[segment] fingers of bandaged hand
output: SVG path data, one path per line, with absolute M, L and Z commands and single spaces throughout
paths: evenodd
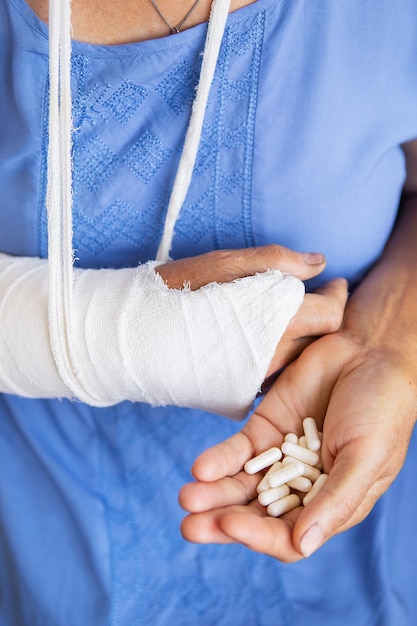
M 342 323 L 348 296 L 348 285 L 346 279 L 338 278 L 327 283 L 315 292 L 306 294 L 303 302 L 296 315 L 292 318 L 271 362 L 267 375 L 269 377 L 293 360 L 309 345 L 318 337 L 338 331 Z
M 291 274 L 302 280 L 310 279 L 323 271 L 326 263 L 324 255 L 320 253 L 300 253 L 275 244 L 234 250 L 216 250 L 194 257 L 175 260 L 165 264 L 159 265 L 155 268 L 169 287 L 180 289 L 186 284 L 190 289 L 195 290 L 212 282 L 224 283 L 272 269 L 277 269 L 285 273 Z

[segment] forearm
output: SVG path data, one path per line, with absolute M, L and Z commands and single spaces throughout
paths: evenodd
M 121 270 L 75 270 L 70 353 L 76 379 L 89 403 L 98 406 L 107 406 L 126 400 L 147 402 L 156 405 L 173 405 L 203 409 L 234 417 L 244 417 L 259 388 L 283 332 L 303 300 L 304 289 L 301 281 L 275 270 L 223 284 L 212 283 L 196 291 L 169 289 L 154 271 L 154 263 L 136 268 Z M 0 253 L 0 390 L 29 397 L 80 397 L 56 366 L 49 340 L 48 317 L 48 262 L 41 259 L 15 258 Z
M 348 306 L 344 331 L 362 347 L 374 350 L 390 350 L 408 360 L 413 367 L 417 360 L 417 233 L 417 196 L 408 196 L 403 204 L 393 232 L 381 258 L 362 282 L 352 296 Z

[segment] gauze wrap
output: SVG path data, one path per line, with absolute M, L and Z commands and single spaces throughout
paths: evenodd
M 172 405 L 197 408 L 239 419 L 246 415 L 263 381 L 277 346 L 288 324 L 303 300 L 304 286 L 298 279 L 274 270 L 222 284 L 212 283 L 195 291 L 169 289 L 154 269 L 156 261 L 131 269 L 74 270 L 74 292 L 73 333 L 77 344 L 72 346 L 76 379 L 89 397 L 92 405 L 109 406 L 124 400 L 148 402 L 153 405 Z M 75 397 L 71 383 L 62 379 L 57 369 L 50 345 L 48 322 L 48 264 L 46 260 L 0 254 L 0 391 L 28 397 Z

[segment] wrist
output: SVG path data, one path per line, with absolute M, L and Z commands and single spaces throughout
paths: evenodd
M 415 269 L 417 265 L 417 248 L 415 244 L 417 229 L 417 200 L 411 196 L 404 203 L 393 232 L 381 258 L 352 295 L 346 309 L 343 329 L 350 338 L 365 349 L 393 351 L 414 362 L 417 354 L 417 282 L 415 278 Z
M 351 298 L 346 309 L 344 322 L 340 334 L 345 343 L 344 352 L 350 362 L 358 362 L 365 360 L 389 364 L 397 370 L 402 371 L 405 377 L 417 385 L 417 308 L 414 303 L 409 301 L 409 295 L 406 284 L 398 281 L 389 289 L 384 286 L 376 293 L 369 285 L 367 280 Z

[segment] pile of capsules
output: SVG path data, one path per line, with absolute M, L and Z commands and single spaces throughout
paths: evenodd
M 322 472 L 322 467 L 320 451 L 322 434 L 318 431 L 315 419 L 308 417 L 303 420 L 304 435 L 300 438 L 294 433 L 288 433 L 285 437 L 281 448 L 275 447 L 269 449 L 246 462 L 243 469 L 249 474 L 254 474 L 263 470 L 269 468 L 257 486 L 258 500 L 262 505 L 267 507 L 267 514 L 273 517 L 278 517 L 302 504 L 307 505 L 321 489 L 329 476 Z

